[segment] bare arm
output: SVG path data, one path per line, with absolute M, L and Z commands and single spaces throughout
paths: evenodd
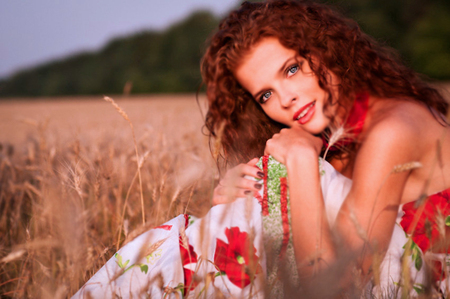
M 372 253 L 382 253 L 388 248 L 402 196 L 410 171 L 406 171 L 398 173 L 391 173 L 396 166 L 419 160 L 421 156 L 417 150 L 417 134 L 413 127 L 399 119 L 387 119 L 373 128 L 364 141 L 357 155 L 353 173 L 353 185 L 338 215 L 336 222 L 336 229 L 346 244 L 355 250 L 363 250 L 360 257 L 362 269 L 366 274 L 372 262 Z
M 267 145 L 267 152 L 273 154 L 276 159 L 285 164 L 288 170 L 294 247 L 299 273 L 303 276 L 310 276 L 317 270 L 327 268 L 339 259 L 333 236 L 334 232 L 347 247 L 359 253 L 358 258 L 363 271 L 367 273 L 372 261 L 373 250 L 384 251 L 388 246 L 394 225 L 402 194 L 409 172 L 390 175 L 391 171 L 395 166 L 416 160 L 418 156 L 411 149 L 414 145 L 416 137 L 413 130 L 407 125 L 401 123 L 385 122 L 372 129 L 357 154 L 354 169 L 354 178 L 353 185 L 338 215 L 334 229 L 330 228 L 325 216 L 325 208 L 320 186 L 320 181 L 317 158 L 319 153 L 307 142 L 292 142 L 293 138 L 312 138 L 302 134 L 297 134 L 298 129 L 290 129 L 283 132 Z

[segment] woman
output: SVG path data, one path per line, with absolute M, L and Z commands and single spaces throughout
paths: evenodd
M 202 71 L 210 104 L 205 124 L 220 146 L 219 150 L 228 165 L 238 165 L 227 172 L 214 191 L 213 204 L 232 203 L 213 207 L 205 218 L 194 223 L 183 215 L 145 233 L 121 249 L 75 296 L 96 297 L 118 295 L 125 297 L 164 296 L 182 294 L 196 297 L 224 295 L 230 297 L 289 296 L 291 291 L 300 294 L 328 297 L 348 288 L 356 276 L 363 287 L 371 277 L 379 292 L 389 295 L 399 290 L 380 288 L 401 285 L 409 293 L 408 283 L 424 282 L 415 276 L 421 251 L 447 251 L 439 246 L 445 235 L 432 233 L 429 242 L 409 243 L 405 255 L 411 252 L 416 264 L 409 268 L 410 280 L 405 278 L 399 259 L 408 240 L 397 222 L 405 210 L 402 226 L 415 242 L 420 237 L 413 230 L 426 222 L 410 203 L 419 198 L 436 193 L 437 199 L 421 200 L 418 210 L 422 212 L 423 202 L 441 203 L 449 183 L 444 180 L 450 175 L 450 134 L 443 115 L 447 113 L 447 104 L 440 95 L 361 32 L 355 23 L 318 4 L 278 1 L 267 3 L 246 3 L 223 20 L 202 61 Z M 319 135 L 331 135 L 325 154 L 333 165 L 353 182 L 338 173 L 326 162 L 318 159 L 323 142 Z M 446 210 L 424 209 L 445 217 Z M 266 153 L 273 157 L 264 156 L 256 167 L 258 159 L 251 159 Z M 310 286 L 317 282 L 326 284 L 327 288 Z M 387 272 L 390 276 L 382 282 L 381 273 Z M 331 285 L 326 275 L 334 273 Z M 396 274 L 391 275 L 391 260 Z M 423 276 L 425 265 L 417 274 Z M 355 269 L 362 272 L 352 277 Z M 316 293 L 325 289 L 332 293 Z M 268 270 L 266 284 L 263 274 Z
M 340 262 L 339 244 L 357 255 L 356 267 L 368 280 L 376 272 L 375 265 L 389 248 L 396 221 L 412 236 L 407 252 L 435 252 L 447 252 L 445 220 L 450 213 L 447 207 L 450 191 L 450 148 L 450 132 L 445 117 L 449 106 L 440 94 L 421 80 L 413 71 L 404 66 L 389 52 L 360 31 L 356 23 L 342 17 L 325 6 L 301 2 L 277 1 L 268 3 L 245 3 L 221 23 L 203 60 L 202 71 L 206 83 L 210 109 L 205 122 L 212 136 L 220 139 L 225 159 L 234 164 L 262 153 L 269 154 L 286 166 L 290 196 L 291 222 L 296 263 L 301 282 L 307 285 L 312 277 L 318 277 Z M 328 222 L 320 185 L 318 161 L 322 142 L 320 135 L 331 135 L 330 146 L 336 141 L 335 131 L 352 135 L 338 145 L 346 151 L 335 153 L 328 157 L 332 165 L 343 174 L 354 181 L 340 208 L 333 228 Z M 252 159 L 247 165 L 241 164 L 231 172 L 240 178 L 232 180 L 229 174 L 215 190 L 215 203 L 225 202 L 233 198 L 224 194 L 239 195 L 256 191 L 260 186 L 244 178 L 244 175 L 258 177 Z M 339 284 L 345 289 L 352 280 L 352 266 L 345 266 Z M 417 281 L 404 278 L 395 284 L 407 286 Z M 446 273 L 438 269 L 434 280 L 441 280 Z M 442 260 L 436 259 L 432 262 L 446 268 Z

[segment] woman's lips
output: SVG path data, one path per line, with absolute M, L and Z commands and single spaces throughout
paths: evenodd
M 294 121 L 298 121 L 300 124 L 304 124 L 308 122 L 312 117 L 315 111 L 315 105 L 316 101 L 314 101 L 307 104 L 298 110 L 294 115 L 293 119 Z

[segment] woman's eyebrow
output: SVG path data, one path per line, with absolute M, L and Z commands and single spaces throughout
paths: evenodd
M 266 88 L 261 89 L 259 92 L 255 93 L 257 94 L 252 95 L 255 100 L 257 100 L 260 95 L 261 94 L 266 90 L 268 89 Z
M 296 60 L 296 55 L 295 55 L 291 57 L 286 60 L 281 67 L 279 71 L 281 73 L 283 73 L 287 66 L 292 60 Z
M 297 61 L 296 60 L 296 55 L 294 55 L 286 60 L 282 65 L 278 72 L 279 73 L 284 73 L 284 69 L 285 70 L 287 65 L 293 60 Z M 267 88 L 263 88 L 258 92 L 256 94 L 252 95 L 254 99 L 257 99 L 260 94 L 264 92 Z

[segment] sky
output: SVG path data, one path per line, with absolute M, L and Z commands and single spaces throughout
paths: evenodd
M 126 35 L 135 32 L 148 29 L 154 29 L 158 30 L 166 28 L 175 22 L 181 20 L 192 12 L 199 9 L 207 9 L 218 15 L 222 15 L 238 3 L 239 0 L 96 0 L 0 0 L 0 78 L 7 77 L 20 69 L 41 64 L 56 58 L 62 58 L 78 52 L 89 50 L 98 50 L 114 37 Z

